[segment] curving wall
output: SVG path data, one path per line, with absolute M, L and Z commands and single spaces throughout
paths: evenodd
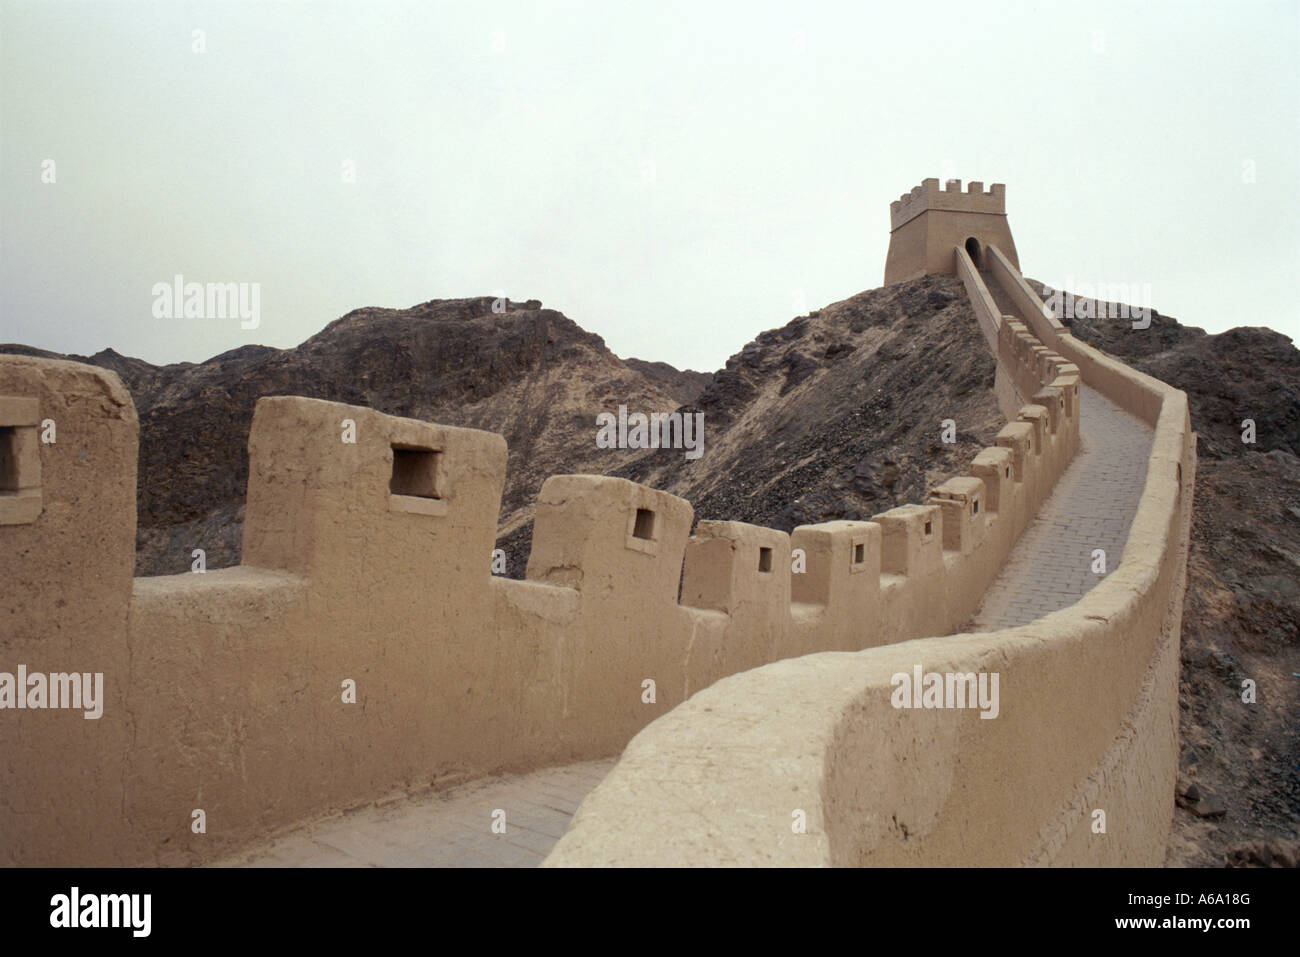
M 699 693 L 634 737 L 611 773 L 586 800 L 545 865 L 1155 865 L 1162 862 L 1173 809 L 1177 756 L 1178 649 L 1196 450 L 1184 394 L 1079 342 L 1046 310 L 1002 251 L 991 245 L 985 251 L 998 282 L 1027 323 L 1000 316 L 962 249 L 954 251 L 983 329 L 996 322 L 1000 353 L 1007 338 L 1041 362 L 1058 353 L 1080 371 L 1083 382 L 1154 427 L 1146 481 L 1119 566 L 1077 603 L 1025 626 L 997 632 L 925 638 L 849 653 L 807 655 L 728 677 Z M 896 677 L 918 669 L 923 673 L 999 677 L 998 716 L 987 720 L 977 708 L 895 708 Z
M 925 503 L 890 510 L 866 522 L 835 522 L 783 532 L 732 522 L 693 522 L 689 502 L 624 480 L 592 476 L 552 476 L 540 492 L 526 582 L 493 578 L 489 563 L 505 474 L 506 445 L 499 435 L 388 416 L 366 409 L 292 396 L 260 399 L 253 422 L 242 566 L 215 571 L 132 580 L 137 419 L 118 377 L 93 366 L 23 357 L 0 357 L 0 408 L 57 420 L 57 442 L 44 445 L 20 426 L 39 503 L 0 527 L 0 671 L 101 672 L 105 688 L 103 716 L 89 721 L 75 710 L 0 711 L 4 798 L 0 808 L 0 861 L 25 865 L 195 863 L 221 856 L 307 818 L 386 796 L 488 774 L 617 754 L 640 729 L 629 756 L 710 701 L 729 702 L 738 684 L 772 682 L 786 703 L 789 679 L 834 660 L 834 689 L 814 680 L 804 688 L 840 744 L 815 747 L 807 758 L 842 789 L 857 780 L 857 750 L 880 742 L 870 721 L 871 697 L 849 680 L 872 655 L 825 656 L 951 632 L 965 622 L 1077 447 L 1078 366 L 1016 322 L 998 326 L 998 362 L 1029 401 L 963 475 L 936 488 Z M 819 778 L 776 746 L 808 718 L 780 704 L 777 738 L 754 738 L 754 755 L 772 752 L 788 793 L 793 779 L 820 788 Z M 722 735 L 705 765 L 732 753 L 733 739 L 756 733 L 750 720 L 723 721 L 719 712 L 690 732 Z M 576 862 L 601 826 L 605 787 L 556 858 Z M 825 827 L 842 832 L 871 803 L 853 789 L 833 799 Z M 733 782 L 738 808 L 754 797 L 753 780 L 743 772 Z M 673 769 L 657 793 L 692 782 Z M 696 834 L 699 861 L 713 856 L 707 834 Z M 625 760 L 611 781 L 624 780 L 634 766 Z

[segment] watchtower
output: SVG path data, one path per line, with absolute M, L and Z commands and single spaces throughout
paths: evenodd
M 971 182 L 963 193 L 960 180 L 949 180 L 942 190 L 938 178 L 928 178 L 891 205 L 891 234 L 884 279 L 886 285 L 926 275 L 952 275 L 956 273 L 954 246 L 964 246 L 978 268 L 984 265 L 986 244 L 993 243 L 1019 269 L 1018 259 L 1005 213 L 1005 185 L 994 183 L 986 193 L 981 182 Z

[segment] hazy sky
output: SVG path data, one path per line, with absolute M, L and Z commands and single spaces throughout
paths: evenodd
M 762 330 L 882 283 L 891 201 L 928 176 L 1006 183 L 1009 222 L 1025 274 L 1041 280 L 1150 284 L 1153 307 L 1211 331 L 1263 324 L 1300 339 L 1300 19 L 1297 2 L 1058 4 L 906 3 L 456 3 L 5 3 L 0 6 L 0 339 L 85 355 L 108 347 L 155 362 L 197 360 L 252 342 L 291 347 L 351 309 L 503 292 L 514 300 L 537 298 L 604 338 L 614 352 L 711 372 Z M 245 330 L 237 319 L 156 319 L 152 287 L 179 274 L 188 281 L 260 283 L 261 326 Z

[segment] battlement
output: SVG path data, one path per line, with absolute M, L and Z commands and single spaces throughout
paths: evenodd
M 0 857 L 10 863 L 193 863 L 236 848 L 277 826 L 446 775 L 469 776 L 615 754 L 646 724 L 725 676 L 817 651 L 851 651 L 949 632 L 972 614 L 1002 561 L 1072 453 L 1078 429 L 1072 412 L 1024 406 L 1014 439 L 980 453 L 969 475 L 941 484 L 927 502 L 891 509 L 867 521 L 828 522 L 784 532 L 737 522 L 694 522 L 690 502 L 624 479 L 592 475 L 551 476 L 540 491 L 524 582 L 492 577 L 490 564 L 508 456 L 503 437 L 316 399 L 280 396 L 258 400 L 249 436 L 250 464 L 241 566 L 133 581 L 137 423 L 129 397 L 113 373 L 89 365 L 0 356 L 0 412 L 11 441 L 15 491 L 41 508 L 12 509 L 0 527 L 0 615 L 11 624 L 8 654 L 35 671 L 101 671 L 108 691 L 102 719 L 54 724 L 47 713 L 26 711 L 3 715 L 4 745 L 15 753 L 7 789 L 48 814 L 0 811 Z M 998 357 L 1033 392 L 1052 387 L 1059 358 L 1010 325 L 999 334 Z M 222 825 L 204 837 L 189 833 L 189 811 L 197 806 Z M 57 420 L 58 443 L 39 444 L 32 429 L 44 418 Z M 112 823 L 96 818 L 96 807 L 127 807 Z M 987 474 L 1002 454 L 1015 469 L 998 478 Z M 94 831 L 95 841 L 76 845 L 59 836 Z
M 446 774 L 473 775 L 617 753 L 645 724 L 723 677 L 815 651 L 860 649 L 949 632 L 972 614 L 990 580 L 1075 448 L 1074 409 L 1025 406 L 1013 431 L 976 457 L 972 475 L 944 482 L 926 502 L 890 510 L 868 521 L 833 521 L 782 532 L 734 521 L 699 522 L 685 499 L 611 476 L 553 476 L 541 487 L 525 581 L 500 580 L 489 572 L 506 469 L 506 442 L 496 434 L 419 421 L 313 398 L 260 398 L 253 416 L 242 567 L 133 581 L 136 420 L 131 400 L 114 374 L 85 364 L 0 357 L 0 408 L 10 440 L 13 499 L 41 505 L 11 509 L 0 529 L 0 613 L 10 625 L 8 653 L 35 671 L 103 671 L 107 693 L 103 719 L 57 724 L 39 710 L 3 715 L 4 746 L 18 756 L 6 785 L 29 806 L 52 806 L 49 815 L 0 812 L 0 856 L 10 863 L 195 862 L 255 839 L 271 827 Z M 1010 324 L 998 334 L 998 358 L 1028 390 L 1061 389 L 1056 355 Z M 201 839 L 188 832 L 188 811 L 199 805 L 223 828 Z M 39 443 L 33 431 L 42 419 L 56 420 L 59 442 Z M 104 805 L 130 809 L 117 824 L 95 818 Z M 55 834 L 93 832 L 91 844 L 70 845 Z
M 970 181 L 963 193 L 961 179 L 950 179 L 942 187 L 938 178 L 926 178 L 921 184 L 891 203 L 891 230 L 896 229 L 927 210 L 944 210 L 1005 215 L 1005 184 L 993 183 L 986 192 L 981 181 Z

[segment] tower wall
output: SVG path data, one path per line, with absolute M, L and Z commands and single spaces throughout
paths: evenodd
M 986 193 L 981 182 L 971 182 L 966 192 L 962 192 L 960 180 L 950 180 L 946 189 L 941 189 L 937 179 L 930 178 L 891 205 L 891 236 L 883 282 L 890 284 L 928 275 L 954 275 L 958 272 L 953 250 L 973 237 L 979 244 L 978 266 L 984 266 L 984 249 L 989 244 L 996 245 L 1018 268 L 1018 260 L 1005 212 L 1005 186 L 994 183 Z

